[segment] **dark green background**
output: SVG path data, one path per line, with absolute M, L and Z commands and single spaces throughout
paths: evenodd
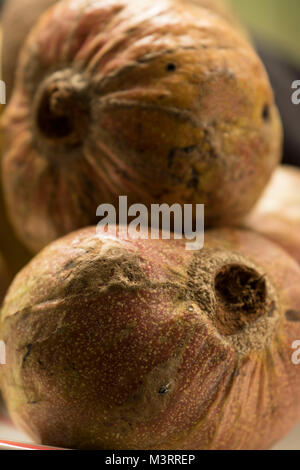
M 300 63 L 300 0 L 231 0 L 236 12 L 257 32 L 294 59 Z

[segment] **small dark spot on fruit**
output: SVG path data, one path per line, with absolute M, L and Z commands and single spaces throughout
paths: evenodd
M 169 386 L 169 384 L 161 387 L 160 388 L 158 392 L 160 395 L 166 395 L 169 391 L 170 384 Z
M 176 70 L 176 65 L 173 63 L 169 63 L 168 65 L 167 63 L 166 69 L 167 71 L 172 72 Z
M 74 267 L 75 263 L 74 260 L 71 260 L 71 261 L 65 264 L 64 269 L 65 270 L 67 270 L 73 267 Z
M 287 310 L 285 314 L 286 318 L 289 322 L 300 322 L 300 311 L 291 310 Z
M 266 104 L 263 109 L 262 116 L 264 121 L 269 121 L 271 117 L 270 108 L 268 104 Z

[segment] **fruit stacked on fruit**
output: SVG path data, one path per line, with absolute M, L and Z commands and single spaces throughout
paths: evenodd
M 71 448 L 102 449 L 267 449 L 300 420 L 300 374 L 292 359 L 294 341 L 300 340 L 300 266 L 282 247 L 251 231 L 220 227 L 206 232 L 204 249 L 194 252 L 186 250 L 184 240 L 130 240 L 123 236 L 97 235 L 95 226 L 68 233 L 96 222 L 96 208 L 103 202 L 117 205 L 119 195 L 128 195 L 128 203 L 205 204 L 207 225 L 243 224 L 269 235 L 295 255 L 294 244 L 260 222 L 261 205 L 247 216 L 261 195 L 280 159 L 282 132 L 271 88 L 263 66 L 225 3 L 214 0 L 65 0 L 40 2 L 39 9 L 55 3 L 36 23 L 41 10 L 34 10 L 13 46 L 17 63 L 3 62 L 12 92 L 2 123 L 4 136 L 3 180 L 8 212 L 19 237 L 34 253 L 47 245 L 15 278 L 5 299 L 0 316 L 0 337 L 7 346 L 7 365 L 0 369 L 0 386 L 13 421 L 39 442 Z M 14 13 L 6 10 L 7 54 Z M 31 31 L 21 52 L 17 54 L 29 28 Z

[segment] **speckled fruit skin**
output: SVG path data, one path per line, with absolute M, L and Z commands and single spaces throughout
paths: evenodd
M 118 207 L 118 195 L 128 195 L 128 204 L 175 203 L 202 203 L 206 205 L 206 225 L 216 225 L 238 220 L 250 210 L 260 195 L 280 159 L 282 138 L 281 124 L 265 69 L 240 28 L 223 13 L 217 2 L 202 2 L 174 0 L 113 0 L 109 2 L 90 0 L 68 0 L 58 3 L 45 13 L 31 33 L 21 55 L 14 94 L 4 115 L 3 126 L 5 137 L 3 168 L 5 193 L 11 219 L 20 237 L 32 251 L 37 251 L 56 238 L 78 228 L 96 223 L 96 208 L 103 203 L 111 203 Z
M 196 252 L 185 251 L 182 241 L 123 240 L 108 236 L 96 237 L 94 226 L 71 234 L 55 242 L 45 249 L 18 275 L 10 289 L 1 313 L 1 336 L 7 344 L 7 366 L 0 369 L 2 391 L 14 422 L 38 442 L 70 448 L 99 449 L 265 449 L 280 439 L 300 418 L 300 380 L 299 367 L 292 364 L 292 343 L 300 338 L 300 266 L 278 246 L 251 232 L 224 229 L 207 233 L 204 250 Z M 226 335 L 218 320 L 224 307 L 215 290 L 216 277 L 222 270 L 237 266 L 255 270 L 266 291 L 263 316 L 246 318 L 244 327 Z
M 23 46 L 27 36 L 33 26 L 43 12 L 58 1 L 56 0 L 9 0 L 4 2 L 3 11 L 1 14 L 1 24 L 3 32 L 3 44 L 1 61 L 2 69 L 2 79 L 6 82 L 7 102 L 11 95 L 13 88 L 19 54 Z
M 275 173 L 262 198 L 252 212 L 246 219 L 245 226 L 260 233 L 274 241 L 284 248 L 300 263 L 300 173 L 299 169 L 289 166 L 281 166 Z

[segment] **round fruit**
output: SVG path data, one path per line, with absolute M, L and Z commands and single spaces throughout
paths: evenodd
M 8 293 L 1 313 L 1 336 L 7 347 L 7 365 L 0 370 L 3 395 L 15 424 L 25 430 L 38 442 L 69 448 L 98 449 L 265 449 L 282 437 L 300 418 L 300 368 L 293 364 L 294 344 L 300 337 L 300 266 L 279 247 L 254 233 L 232 230 L 223 230 L 207 233 L 204 250 L 195 252 L 187 251 L 182 241 L 125 240 L 107 235 L 96 236 L 96 228 L 92 227 L 73 233 L 47 247 L 18 275 Z
M 118 195 L 128 195 L 128 204 L 141 203 L 149 206 L 153 203 L 203 203 L 206 207 L 206 225 L 217 225 L 238 220 L 250 210 L 262 192 L 280 158 L 282 136 L 280 123 L 272 92 L 264 67 L 239 28 L 222 14 L 207 7 L 207 2 L 171 0 L 113 0 L 109 2 L 92 0 L 65 0 L 46 12 L 31 33 L 22 52 L 15 91 L 4 115 L 5 147 L 3 162 L 5 194 L 12 221 L 20 237 L 32 251 L 37 251 L 54 239 L 73 230 L 96 222 L 96 208 L 103 203 L 118 204 Z
M 283 247 L 300 263 L 300 170 L 289 166 L 281 166 L 275 173 L 262 198 L 254 210 L 246 220 L 246 226 L 268 237 Z

